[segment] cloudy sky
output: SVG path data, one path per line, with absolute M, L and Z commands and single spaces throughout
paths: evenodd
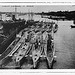
M 17 6 L 17 11 L 20 12 L 30 12 L 28 11 L 37 12 L 42 12 L 55 11 L 61 11 L 59 10 L 64 11 L 74 11 L 75 10 L 75 6 L 73 5 L 74 6 L 70 5 L 54 5 L 48 6 L 50 5 L 43 5 L 45 6 L 41 5 L 37 6 L 27 5 L 29 6 Z M 15 7 L 13 6 L 0 6 L 0 11 L 5 12 L 11 12 L 15 11 Z

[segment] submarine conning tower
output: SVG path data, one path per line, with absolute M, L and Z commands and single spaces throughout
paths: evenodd
M 15 15 L 12 15 L 12 20 L 15 21 L 16 20 Z

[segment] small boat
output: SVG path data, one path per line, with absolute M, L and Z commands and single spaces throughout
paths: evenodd
M 75 25 L 71 25 L 71 28 L 75 28 Z
M 71 25 L 71 28 L 75 28 L 75 19 L 73 22 L 73 25 Z

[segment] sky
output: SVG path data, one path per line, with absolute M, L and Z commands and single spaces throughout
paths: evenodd
M 75 11 L 75 6 L 73 5 L 35 5 L 37 6 L 32 5 L 29 5 L 25 6 L 17 6 L 17 12 L 32 12 L 30 11 L 35 12 L 44 12 L 57 11 Z M 2 6 L 0 4 L 0 11 L 3 12 L 14 12 L 15 11 L 15 7 L 13 6 L 4 6 L 6 5 Z

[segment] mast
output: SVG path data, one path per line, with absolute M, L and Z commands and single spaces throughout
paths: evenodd
M 33 20 L 33 12 L 31 11 L 32 12 L 28 11 L 28 20 Z
M 15 5 L 15 18 L 17 18 L 17 7 Z

